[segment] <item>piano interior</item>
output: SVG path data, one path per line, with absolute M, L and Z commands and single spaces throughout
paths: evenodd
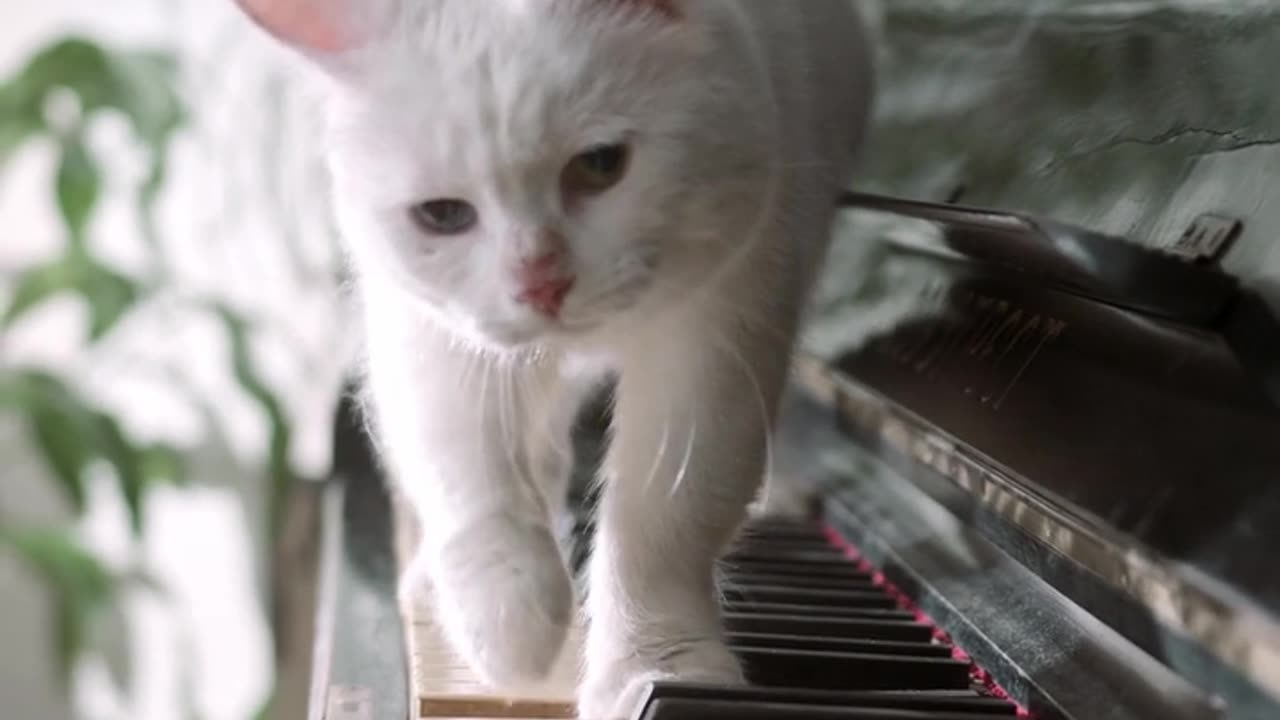
M 769 501 L 804 498 L 800 511 L 753 521 L 723 561 L 725 624 L 751 685 L 737 688 L 675 683 L 656 684 L 632 716 L 636 720 L 727 718 L 1147 720 L 1280 719 L 1280 140 L 1280 93 L 1270 92 L 1269 59 L 1280 59 L 1280 10 L 1263 3 L 1242 17 L 1218 3 L 958 3 L 877 3 L 884 77 L 876 126 L 856 191 L 845 196 L 837 237 L 777 425 Z M 327 503 L 311 709 L 314 720 L 571 717 L 576 660 L 569 652 L 544 687 L 515 694 L 479 685 L 438 636 L 428 605 L 401 605 L 394 584 L 413 532 L 385 485 L 352 403 L 338 417 L 334 484 Z M 608 414 L 592 407 L 581 422 L 575 563 L 583 562 L 591 529 L 588 484 Z

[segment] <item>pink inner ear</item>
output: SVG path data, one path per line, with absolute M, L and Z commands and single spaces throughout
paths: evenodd
M 235 0 L 245 13 L 268 32 L 282 41 L 303 50 L 324 53 L 336 53 L 352 49 L 354 41 L 350 26 L 352 0 Z

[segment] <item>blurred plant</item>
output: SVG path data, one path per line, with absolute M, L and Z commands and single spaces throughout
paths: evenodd
M 0 348 L 16 323 L 47 301 L 70 294 L 80 297 L 90 311 L 86 345 L 99 344 L 146 301 L 172 286 L 153 216 L 156 199 L 164 184 L 170 146 L 186 119 L 175 57 L 164 52 L 112 49 L 80 37 L 69 37 L 39 49 L 20 71 L 0 85 L 0 170 L 18 148 L 32 141 L 52 141 L 59 157 L 52 189 L 67 241 L 60 256 L 2 278 L 10 290 L 8 303 L 0 312 Z M 119 419 L 90 400 L 72 381 L 46 368 L 0 364 L 0 412 L 20 418 L 51 477 L 77 515 L 86 508 L 86 475 L 97 466 L 109 468 L 124 498 L 133 532 L 140 537 L 146 529 L 144 497 L 157 484 L 184 484 L 188 473 L 181 450 L 162 443 L 143 443 L 128 435 Z M 35 527 L 0 510 L 0 551 L 12 552 L 45 583 L 55 600 L 55 645 L 63 679 L 87 646 L 96 621 L 128 589 L 156 586 L 140 568 L 108 570 L 69 528 Z M 104 174 L 87 141 L 90 124 L 109 113 L 123 117 L 145 153 L 150 170 L 132 193 L 142 234 L 150 252 L 150 268 L 139 277 L 124 274 L 99 261 L 87 240 L 91 217 L 103 194 Z M 280 402 L 257 373 L 250 359 L 249 338 L 254 323 L 217 299 L 188 298 L 184 301 L 210 312 L 230 338 L 231 368 L 238 384 L 269 420 L 270 438 L 266 473 L 271 481 L 267 515 L 274 530 L 285 493 L 297 479 L 288 462 L 291 431 Z

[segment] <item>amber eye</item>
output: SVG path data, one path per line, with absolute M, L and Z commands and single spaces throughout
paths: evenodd
M 608 189 L 619 182 L 626 172 L 630 149 L 625 144 L 613 144 L 594 147 L 574 157 L 566 167 L 563 174 L 563 181 L 566 191 L 575 194 L 587 194 L 598 193 Z
M 438 235 L 456 235 L 467 231 L 476 224 L 478 217 L 474 206 L 464 201 L 455 199 L 437 199 L 420 203 L 412 207 L 411 214 L 418 225 L 428 232 Z

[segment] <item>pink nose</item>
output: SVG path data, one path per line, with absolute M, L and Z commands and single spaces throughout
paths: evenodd
M 523 262 L 517 271 L 517 280 L 523 288 L 516 297 L 517 301 L 528 306 L 545 315 L 555 317 L 559 312 L 564 299 L 572 288 L 575 278 L 561 271 L 561 257 L 559 253 L 552 252 Z
M 517 297 L 518 301 L 547 316 L 554 317 L 558 315 L 565 297 L 572 288 L 574 281 L 573 277 L 564 279 L 552 280 L 527 287 Z

